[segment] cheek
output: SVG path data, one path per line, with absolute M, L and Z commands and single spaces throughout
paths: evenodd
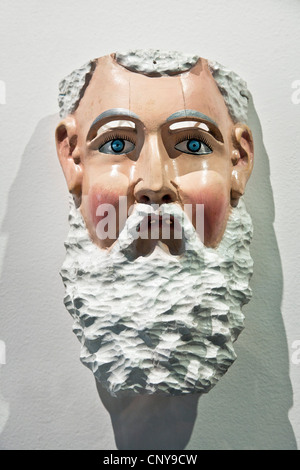
M 225 230 L 230 208 L 230 190 L 225 182 L 216 176 L 211 178 L 206 178 L 203 182 L 189 180 L 189 184 L 182 184 L 180 190 L 182 191 L 181 196 L 184 204 L 192 204 L 192 220 L 193 224 L 201 238 L 204 236 L 204 242 L 206 246 L 216 246 L 220 241 Z M 204 205 L 204 214 L 202 209 L 197 207 L 197 205 Z
M 212 190 L 209 190 L 204 193 L 195 191 L 190 196 L 190 202 L 193 207 L 193 225 L 199 230 L 200 228 L 200 234 L 203 233 L 201 230 L 201 213 L 197 220 L 197 209 L 196 211 L 197 204 L 202 204 L 204 207 L 204 219 L 202 223 L 204 223 L 204 242 L 208 246 L 213 246 L 220 241 L 227 221 L 228 203 L 229 201 L 225 194 L 221 194 Z
M 113 214 L 118 212 L 119 202 L 119 198 L 122 194 L 119 192 L 111 189 L 107 189 L 100 186 L 96 185 L 89 191 L 88 200 L 89 198 L 88 204 L 89 206 L 90 218 L 95 228 L 99 222 L 105 217 L 112 218 Z
M 90 235 L 93 241 L 101 247 L 107 248 L 115 241 L 124 224 L 122 217 L 123 212 L 127 214 L 126 210 L 127 206 L 127 196 L 129 189 L 129 181 L 127 176 L 119 171 L 114 173 L 101 171 L 96 168 L 92 168 L 88 173 L 86 170 L 83 188 L 83 193 L 81 207 L 81 211 Z

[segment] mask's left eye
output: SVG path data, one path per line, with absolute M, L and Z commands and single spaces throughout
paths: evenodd
M 210 147 L 201 140 L 195 138 L 191 138 L 191 139 L 180 141 L 174 148 L 184 153 L 198 155 L 206 155 L 212 153 L 212 151 Z
M 114 139 L 110 140 L 100 147 L 99 148 L 99 152 L 107 154 L 124 154 L 129 153 L 135 148 L 135 144 L 134 144 L 128 140 L 119 138 Z

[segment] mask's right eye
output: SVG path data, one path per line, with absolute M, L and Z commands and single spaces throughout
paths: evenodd
M 128 140 L 120 138 L 116 138 L 108 141 L 98 149 L 100 153 L 111 154 L 126 154 L 131 152 L 135 148 L 135 144 Z

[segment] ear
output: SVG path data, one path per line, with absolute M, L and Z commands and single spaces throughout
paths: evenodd
M 73 116 L 69 115 L 67 118 L 60 122 L 55 131 L 57 152 L 67 183 L 69 191 L 80 198 L 81 192 L 83 169 L 77 144 L 77 139 L 76 122 Z
M 251 174 L 253 167 L 254 153 L 253 136 L 248 126 L 242 123 L 238 123 L 234 125 L 232 132 L 232 139 L 233 147 L 231 159 L 232 163 L 231 186 L 231 204 L 233 207 L 237 206 L 240 196 L 244 195 L 246 184 Z

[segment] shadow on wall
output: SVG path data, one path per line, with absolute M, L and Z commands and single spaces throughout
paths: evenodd
M 136 397 L 129 397 L 125 395 L 122 397 L 114 398 L 96 381 L 98 392 L 102 402 L 110 413 L 118 450 L 180 450 L 185 448 L 189 441 L 193 430 L 197 414 L 197 406 L 200 395 L 177 396 L 169 397 L 140 395 Z
M 235 345 L 237 359 L 226 375 L 209 394 L 199 399 L 198 416 L 193 435 L 188 448 L 195 449 L 297 449 L 294 433 L 288 418 L 288 412 L 293 403 L 293 395 L 289 375 L 289 354 L 281 310 L 283 287 L 282 267 L 273 225 L 275 215 L 268 156 L 263 143 L 263 135 L 259 119 L 251 99 L 249 110 L 249 126 L 253 132 L 255 144 L 255 160 L 253 173 L 247 185 L 245 200 L 248 210 L 252 217 L 254 228 L 254 235 L 251 247 L 251 252 L 254 262 L 254 272 L 251 282 L 253 296 L 250 302 L 243 310 L 246 318 L 244 330 Z
M 7 344 L 7 363 L 2 375 L 1 392 L 10 405 L 10 417 L 1 437 L 3 448 L 66 448 L 113 449 L 110 423 L 96 412 L 101 408 L 91 372 L 79 363 L 79 343 L 71 331 L 71 319 L 62 305 L 63 285 L 57 274 L 64 256 L 63 242 L 67 233 L 66 217 L 68 200 L 52 140 L 57 118 L 51 115 L 41 121 L 25 151 L 21 167 L 10 193 L 3 231 L 9 235 L 2 276 L 1 297 L 6 310 L 1 316 L 1 337 Z M 237 361 L 211 392 L 200 399 L 197 414 L 198 396 L 162 398 L 150 397 L 117 400 L 110 397 L 98 385 L 98 391 L 103 404 L 110 412 L 117 445 L 119 449 L 224 449 L 296 449 L 296 444 L 292 428 L 288 419 L 288 411 L 292 404 L 287 343 L 280 310 L 282 297 L 282 270 L 273 226 L 274 207 L 269 175 L 268 157 L 264 148 L 259 121 L 252 104 L 250 123 L 256 142 L 254 173 L 248 184 L 247 207 L 253 219 L 255 232 L 251 250 L 255 265 L 254 275 L 252 280 L 253 298 L 245 310 L 247 327 L 236 343 Z
M 1 367 L 0 390 L 5 402 L 9 404 L 10 414 L 0 438 L 0 449 L 97 449 L 114 448 L 114 439 L 109 416 L 100 404 L 91 374 L 79 361 L 79 343 L 72 331 L 72 321 L 63 304 L 64 289 L 59 273 L 65 254 L 64 242 L 68 229 L 68 193 L 56 154 L 54 132 L 59 119 L 57 115 L 46 117 L 39 122 L 24 152 L 19 171 L 9 193 L 7 211 L 1 231 L 8 236 L 0 287 L 1 292 L 0 339 L 6 342 L 6 365 Z M 0 419 L 3 412 L 3 405 L 0 399 Z

